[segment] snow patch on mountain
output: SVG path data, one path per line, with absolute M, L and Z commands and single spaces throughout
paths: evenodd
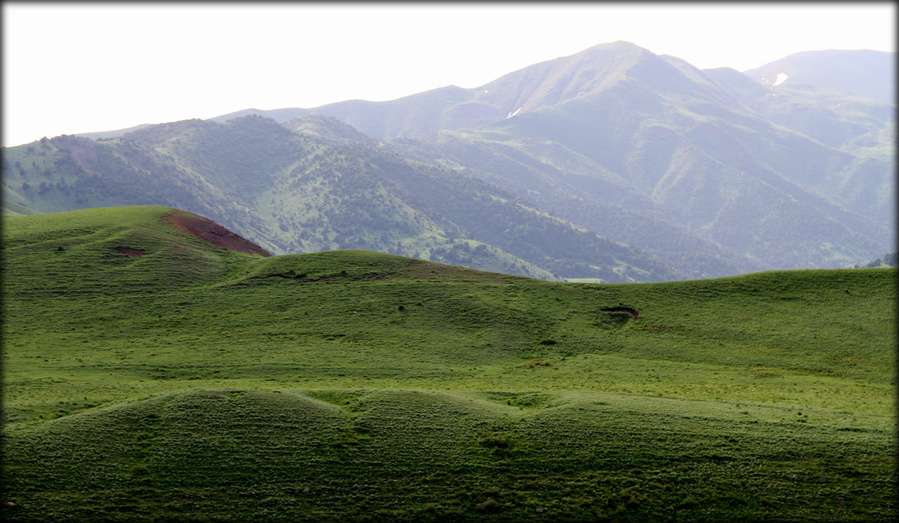
M 778 73 L 778 74 L 775 81 L 773 85 L 774 87 L 778 86 L 788 79 L 789 75 L 785 73 Z
M 521 106 L 513 112 L 511 112 L 507 115 L 507 119 L 515 116 L 519 113 L 522 108 Z

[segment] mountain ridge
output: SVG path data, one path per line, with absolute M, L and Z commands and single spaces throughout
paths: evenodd
M 176 197 L 170 186 L 154 189 L 158 202 L 199 211 L 218 220 L 230 214 L 228 225 L 274 252 L 360 247 L 428 257 L 447 246 L 461 254 L 475 245 L 456 241 L 482 241 L 505 252 L 514 244 L 518 258 L 552 272 L 572 265 L 547 261 L 566 256 L 557 251 L 548 257 L 533 250 L 537 227 L 489 226 L 491 201 L 516 219 L 537 220 L 538 209 L 613 242 L 599 250 L 615 252 L 614 244 L 627 244 L 668 265 L 668 277 L 708 277 L 779 268 L 851 266 L 890 251 L 894 230 L 893 187 L 895 117 L 882 102 L 816 88 L 765 85 L 730 68 L 700 70 L 675 57 L 657 55 L 628 42 L 614 42 L 517 70 L 473 90 L 449 86 L 387 102 L 347 101 L 312 109 L 250 110 L 214 118 L 151 126 L 99 143 L 116 166 L 127 156 L 144 167 L 115 167 L 118 176 L 143 176 L 160 169 L 156 177 L 170 179 L 185 192 Z M 53 168 L 25 148 L 15 148 L 18 167 L 5 163 L 7 202 L 28 206 L 33 199 L 52 199 L 54 206 L 79 204 L 52 191 L 66 190 L 69 178 L 49 184 L 42 173 Z M 477 201 L 477 219 L 460 228 L 462 208 L 474 213 L 471 201 Z M 216 135 L 238 120 L 248 128 L 243 134 Z M 394 224 L 382 230 L 357 226 L 373 220 Z M 152 203 L 152 198 L 135 195 L 118 203 Z M 591 262 L 582 259 L 574 277 L 585 277 Z M 232 115 L 276 116 L 268 123 Z M 147 146 L 146 152 L 112 152 L 135 145 Z M 455 196 L 444 198 L 417 190 L 418 186 Z M 530 238 L 523 241 L 504 237 L 500 231 Z M 603 254 L 607 268 L 622 263 Z M 36 195 L 23 188 L 44 183 Z M 410 168 L 418 175 L 397 177 Z M 372 209 L 380 218 L 357 211 Z M 353 193 L 360 184 L 371 190 Z
M 865 49 L 853 50 L 830 50 L 798 52 L 760 67 L 744 71 L 746 75 L 766 85 L 772 86 L 806 84 L 847 92 L 861 97 L 872 98 L 885 103 L 895 104 L 896 98 L 895 85 L 885 84 L 881 81 L 884 69 L 889 78 L 895 78 L 896 69 L 895 54 Z M 820 65 L 826 62 L 826 68 Z

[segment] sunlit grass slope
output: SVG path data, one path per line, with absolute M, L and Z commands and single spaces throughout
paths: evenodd
M 75 519 L 350 520 L 379 519 L 680 519 L 887 520 L 896 514 L 895 412 L 896 272 L 890 269 L 772 272 L 722 279 L 654 284 L 602 285 L 550 283 L 363 251 L 341 251 L 265 258 L 227 251 L 176 229 L 167 218 L 172 208 L 136 207 L 5 218 L 3 235 L 4 518 L 23 520 Z

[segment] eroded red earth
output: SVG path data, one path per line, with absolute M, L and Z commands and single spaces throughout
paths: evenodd
M 132 248 L 119 246 L 114 249 L 121 254 L 125 254 L 129 256 L 141 256 L 145 254 L 145 251 L 141 249 L 134 249 Z
M 194 214 L 176 211 L 167 218 L 178 228 L 216 246 L 227 249 L 249 254 L 258 254 L 264 257 L 268 257 L 272 255 L 254 243 L 212 221 Z

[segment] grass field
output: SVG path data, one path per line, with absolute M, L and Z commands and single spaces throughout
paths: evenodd
M 5 218 L 3 237 L 3 519 L 354 520 L 550 519 L 555 520 L 891 520 L 897 513 L 895 421 L 896 270 L 870 269 L 771 272 L 721 279 L 653 284 L 606 285 L 539 281 L 363 251 L 342 251 L 263 258 L 220 249 L 170 225 L 168 207 L 136 207 Z

